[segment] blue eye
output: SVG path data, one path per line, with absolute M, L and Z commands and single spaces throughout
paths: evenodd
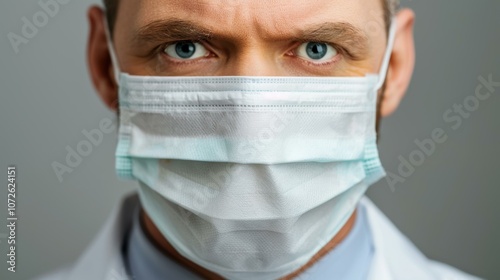
M 175 50 L 177 55 L 182 58 L 189 58 L 194 54 L 196 50 L 196 46 L 191 42 L 181 42 L 175 44 Z
M 300 45 L 297 50 L 297 55 L 308 60 L 315 61 L 325 61 L 329 60 L 337 55 L 337 50 L 329 44 L 318 42 L 307 42 Z
M 175 43 L 174 43 L 167 46 L 164 51 L 166 54 L 174 58 L 183 60 L 194 59 L 208 55 L 208 51 L 202 44 L 192 41 L 180 41 Z
M 327 47 L 326 44 L 322 43 L 309 42 L 306 46 L 306 52 L 309 58 L 317 60 L 322 58 L 326 55 L 327 51 Z

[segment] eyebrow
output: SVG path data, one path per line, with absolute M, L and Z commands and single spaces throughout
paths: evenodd
M 319 42 L 334 43 L 344 48 L 353 59 L 361 59 L 368 53 L 369 47 L 369 41 L 367 35 L 362 30 L 347 22 L 328 22 L 307 28 L 299 33 L 295 38 L 296 40 L 306 42 L 306 41 Z
M 145 42 L 160 42 L 168 40 L 172 41 L 175 40 L 207 40 L 212 38 L 212 32 L 208 29 L 200 26 L 190 21 L 175 19 L 171 19 L 167 20 L 156 20 L 140 28 L 134 36 L 134 42 L 141 44 Z
M 279 38 L 274 38 L 274 40 L 293 40 L 303 42 L 311 41 L 312 42 L 318 42 L 331 43 L 342 47 L 352 59 L 362 59 L 368 52 L 368 37 L 362 30 L 347 22 L 327 22 L 314 25 L 298 30 L 292 30 L 288 36 L 280 32 Z M 169 41 L 195 40 L 200 41 L 209 40 L 215 38 L 227 38 L 228 36 L 224 34 L 217 34 L 211 30 L 191 21 L 179 19 L 169 19 L 165 20 L 159 20 L 153 21 L 142 27 L 137 31 L 133 38 L 134 42 L 139 45 Z

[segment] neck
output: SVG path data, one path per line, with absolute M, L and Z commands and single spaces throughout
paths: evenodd
M 211 280 L 222 280 L 224 278 L 198 265 L 179 254 L 165 238 L 158 229 L 141 206 L 140 220 L 141 227 L 143 228 L 148 238 L 159 250 L 172 259 L 182 265 L 197 273 L 203 278 Z M 280 279 L 281 280 L 289 280 L 298 276 L 310 267 L 334 248 L 346 237 L 351 230 L 354 224 L 356 217 L 357 211 L 356 209 L 346 223 L 336 235 L 318 252 L 303 266 L 292 273 Z

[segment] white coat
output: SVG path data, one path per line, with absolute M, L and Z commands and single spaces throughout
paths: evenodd
M 430 280 L 434 279 L 451 280 L 480 279 L 462 272 L 452 267 L 426 258 L 388 219 L 366 196 L 359 202 L 366 208 L 367 218 L 372 235 L 375 252 L 369 272 L 368 280 L 397 280 L 401 279 Z M 126 233 L 131 225 L 134 209 L 139 202 L 137 194 L 133 193 L 124 198 L 121 204 L 116 206 L 98 234 L 74 265 L 62 269 L 53 273 L 37 279 L 42 280 L 142 280 L 129 277 L 125 271 L 124 264 L 121 253 L 121 245 Z

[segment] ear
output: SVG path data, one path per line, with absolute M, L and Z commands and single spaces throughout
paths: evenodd
M 118 109 L 117 95 L 118 87 L 114 77 L 113 67 L 108 47 L 105 29 L 106 27 L 104 23 L 105 17 L 104 12 L 99 6 L 92 6 L 88 11 L 87 15 L 89 23 L 89 33 L 87 49 L 87 59 L 88 67 L 92 82 L 98 94 L 107 107 L 115 111 Z
M 415 15 L 411 9 L 403 9 L 397 13 L 397 28 L 395 40 L 387 75 L 384 93 L 380 109 L 381 116 L 385 117 L 391 114 L 396 110 L 405 94 L 410 83 L 414 68 L 415 60 L 415 52 L 413 31 Z

